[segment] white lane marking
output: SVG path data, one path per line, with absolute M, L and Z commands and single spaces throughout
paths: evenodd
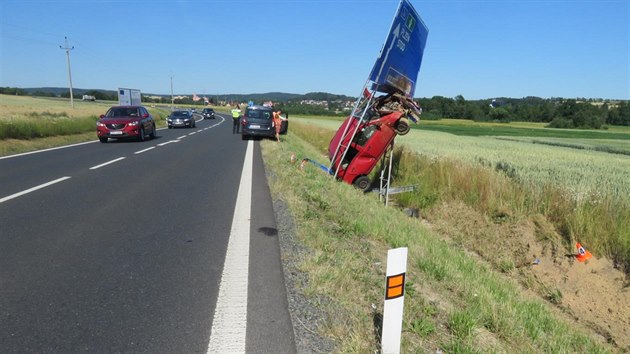
M 183 139 L 187 137 L 186 135 L 182 136 L 181 136 L 176 139 L 180 140 L 178 139 Z
M 66 176 L 40 185 L 23 191 L 0 199 L 0 203 L 16 198 L 23 195 L 46 187 L 63 181 L 72 178 L 68 176 Z
M 98 140 L 94 140 L 96 141 L 92 141 L 74 144 L 57 147 L 40 150 L 33 151 L 22 153 L 11 155 L 0 157 L 0 160 L 5 159 L 23 156 L 33 154 L 50 151 L 66 148 L 78 146 L 98 142 Z
M 61 149 L 73 147 L 82 145 L 95 143 L 99 140 L 91 141 L 73 144 L 56 147 L 40 150 L 33 151 L 11 155 L 3 156 L 0 157 L 0 160 L 6 159 L 23 156 L 33 154 L 56 150 Z M 219 116 L 221 119 L 221 121 L 207 128 L 209 129 L 213 128 L 219 125 L 225 121 L 225 118 Z M 157 130 L 163 130 L 168 128 L 165 127 L 164 128 L 160 128 Z M 180 139 L 186 137 L 185 135 L 181 137 L 177 139 Z
M 158 146 L 162 146 L 172 143 L 176 143 L 180 141 L 181 140 L 170 140 L 170 141 L 158 144 L 156 145 Z
M 90 170 L 94 170 L 110 164 L 120 161 L 125 159 L 127 157 L 122 157 L 115 159 L 93 167 L 89 168 Z
M 188 134 L 190 136 L 196 134 L 196 132 L 192 132 Z
M 221 121 L 217 123 L 216 123 L 213 125 L 207 128 L 213 128 L 221 124 L 225 121 L 225 118 L 221 116 L 220 115 Z
M 204 129 L 200 129 L 195 132 L 199 133 L 203 131 L 203 130 Z
M 246 152 L 233 218 L 223 271 L 210 336 L 207 353 L 245 353 L 247 318 L 247 303 L 250 231 L 253 152 L 253 141 L 249 141 Z
M 143 150 L 137 151 L 133 154 L 138 154 L 151 150 L 156 148 L 154 147 L 149 147 L 149 148 Z

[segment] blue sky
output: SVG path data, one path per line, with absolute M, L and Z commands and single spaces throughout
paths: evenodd
M 119 87 L 138 88 L 144 93 L 170 94 L 171 75 L 175 94 L 214 94 L 281 92 L 302 94 L 319 91 L 355 96 L 359 95 L 385 39 L 398 5 L 398 0 L 219 0 L 215 1 L 49 0 L 1 0 L 0 5 L 0 86 L 25 87 L 68 87 L 66 55 L 60 47 L 66 35 L 74 48 L 70 55 L 74 88 L 115 89 Z M 414 97 L 463 96 L 467 99 L 535 96 L 546 97 L 630 99 L 630 0 L 578 0 L 432 1 L 410 0 L 430 30 Z

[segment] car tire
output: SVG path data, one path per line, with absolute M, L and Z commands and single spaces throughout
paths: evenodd
M 405 135 L 410 132 L 411 127 L 410 127 L 408 119 L 404 118 L 401 118 L 396 122 L 395 129 L 398 135 Z
M 102 143 L 106 143 L 108 142 L 108 138 L 106 137 L 99 137 L 100 142 Z
M 143 142 L 145 140 L 145 136 L 144 127 L 141 127 L 139 133 L 138 137 L 138 141 Z
M 248 140 L 248 136 L 243 134 L 241 136 L 242 140 Z
M 363 191 L 363 192 L 367 192 L 369 189 L 371 185 L 370 178 L 369 180 L 368 176 L 363 175 L 356 178 L 354 182 L 353 181 L 353 186 Z
M 156 126 L 154 124 L 153 127 L 152 131 L 150 135 L 150 139 L 155 139 L 157 134 Z

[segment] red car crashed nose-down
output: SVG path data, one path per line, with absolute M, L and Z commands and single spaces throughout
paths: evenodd
M 394 112 L 377 119 L 360 123 L 358 130 L 359 118 L 352 115 L 346 119 L 333 138 L 329 146 L 329 157 L 332 162 L 332 173 L 336 172 L 338 178 L 363 190 L 367 190 L 370 186 L 369 174 L 381 158 L 397 134 L 406 134 L 409 130 L 407 119 L 403 117 L 403 112 Z M 351 142 L 352 132 L 356 129 L 356 134 Z M 342 141 L 343 131 L 347 131 L 345 137 Z M 335 156 L 338 145 L 340 149 Z
M 330 173 L 335 174 L 340 179 L 362 190 L 367 191 L 371 185 L 368 175 L 380 160 L 397 135 L 406 135 L 410 130 L 408 116 L 415 120 L 414 114 L 419 116 L 420 112 L 419 107 L 409 99 L 396 95 L 386 97 L 375 102 L 372 109 L 367 111 L 363 118 L 352 115 L 346 119 L 331 140 L 328 150 L 331 166 Z M 390 109 L 384 105 L 398 102 L 395 109 Z

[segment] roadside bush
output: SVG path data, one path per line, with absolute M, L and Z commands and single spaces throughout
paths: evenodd
M 54 136 L 78 134 L 95 130 L 95 124 L 97 117 L 93 116 L 78 118 L 68 118 L 66 113 L 54 114 L 49 114 L 44 113 L 40 114 L 28 114 L 29 118 L 22 119 L 0 120 L 0 140 L 11 139 L 19 139 L 24 140 Z

